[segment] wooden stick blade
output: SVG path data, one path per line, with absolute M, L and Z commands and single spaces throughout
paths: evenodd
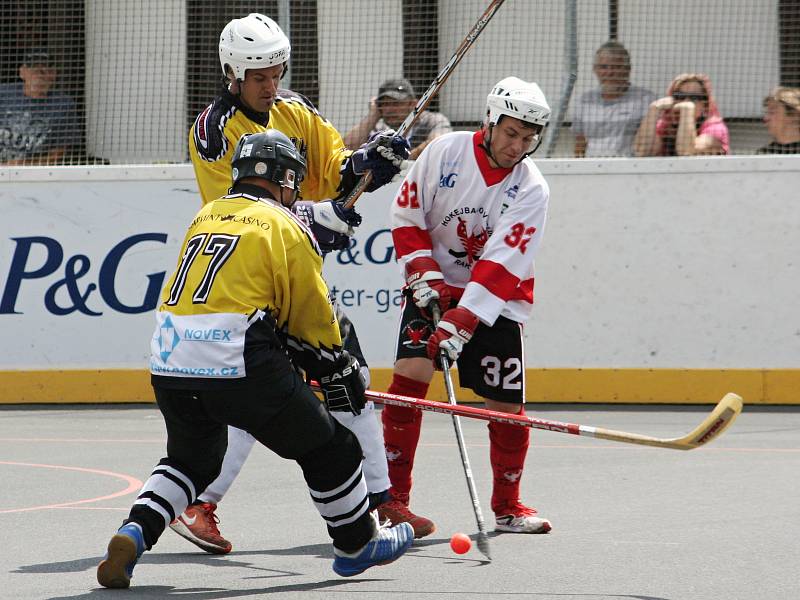
M 693 431 L 676 442 L 687 449 L 695 448 L 705 444 L 718 437 L 733 423 L 741 412 L 743 407 L 743 399 L 735 393 L 727 393 L 708 417 Z
M 733 393 L 727 393 L 703 422 L 688 434 L 680 438 L 665 439 L 600 428 L 585 428 L 587 434 L 597 438 L 620 442 L 683 450 L 690 450 L 703 445 L 718 437 L 731 425 L 742 411 L 743 402 L 741 397 Z

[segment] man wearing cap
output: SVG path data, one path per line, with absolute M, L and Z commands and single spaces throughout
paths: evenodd
M 74 101 L 68 96 L 54 89 L 57 76 L 56 68 L 48 53 L 42 49 L 27 52 L 19 69 L 20 82 L 0 85 L 0 165 L 50 165 L 62 163 L 69 149 L 79 143 L 79 123 Z
M 382 83 L 376 96 L 370 100 L 369 114 L 364 118 L 343 137 L 347 147 L 353 149 L 357 148 L 376 132 L 390 129 L 397 129 L 418 102 L 413 87 L 407 79 L 390 79 Z M 435 138 L 453 130 L 447 116 L 435 111 L 424 111 L 407 134 L 411 147 L 410 159 L 415 160 L 427 144 Z

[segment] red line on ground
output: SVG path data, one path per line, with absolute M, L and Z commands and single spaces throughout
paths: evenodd
M 53 465 L 4 461 L 0 461 L 0 464 L 7 465 L 40 468 L 58 469 L 88 473 L 107 476 L 123 480 L 128 484 L 126 488 L 117 492 L 108 495 L 92 498 L 62 503 L 21 508 L 0 510 L 0 514 L 7 513 L 25 512 L 39 510 L 63 508 L 117 498 L 138 491 L 143 485 L 141 481 L 127 475 L 96 469 L 83 468 L 58 465 Z
M 43 442 L 54 443 L 66 443 L 70 442 L 83 443 L 110 443 L 114 442 L 131 443 L 155 443 L 166 444 L 166 438 L 152 439 L 109 439 L 87 438 L 6 438 L 0 437 L 0 442 L 28 442 L 39 443 Z

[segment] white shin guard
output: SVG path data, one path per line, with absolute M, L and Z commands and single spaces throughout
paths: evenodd
M 253 436 L 243 430 L 228 426 L 228 446 L 224 458 L 220 474 L 198 497 L 198 501 L 218 504 L 226 493 L 240 472 L 256 440 Z
M 383 430 L 375 410 L 373 402 L 368 401 L 359 416 L 348 412 L 336 411 L 331 413 L 339 423 L 351 430 L 357 438 L 361 446 L 364 456 L 362 469 L 369 493 L 377 493 L 385 491 L 390 487 L 390 483 L 383 439 Z

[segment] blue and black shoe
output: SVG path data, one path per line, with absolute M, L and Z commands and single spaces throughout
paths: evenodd
M 111 539 L 105 556 L 98 566 L 97 573 L 97 581 L 106 588 L 129 588 L 134 567 L 144 551 L 145 547 L 142 530 L 139 524 L 132 522 L 121 527 Z
M 346 577 L 357 575 L 371 567 L 391 563 L 405 553 L 412 543 L 414 538 L 414 530 L 410 524 L 404 522 L 394 526 L 377 526 L 376 534 L 360 551 L 351 555 L 346 555 L 337 551 L 332 568 L 338 575 Z

